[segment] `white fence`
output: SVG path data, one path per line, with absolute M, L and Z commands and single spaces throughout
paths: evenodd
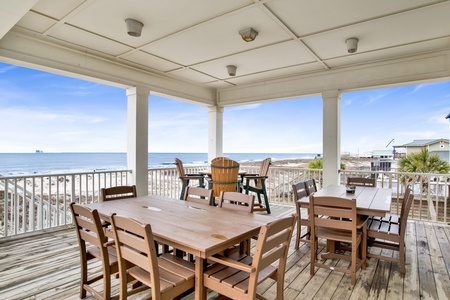
M 130 170 L 117 171 L 42 175 L 0 177 L 0 239 L 26 233 L 64 226 L 72 223 L 69 207 L 70 202 L 83 203 L 90 203 L 99 201 L 99 193 L 101 188 L 106 187 L 130 184 Z M 378 187 L 387 187 L 393 189 L 392 213 L 399 213 L 405 184 L 411 184 L 415 197 L 415 203 L 411 210 L 410 218 L 420 220 L 449 223 L 450 219 L 448 207 L 449 199 L 449 187 L 450 175 L 388 172 L 355 171 L 345 170 L 340 173 L 340 181 L 344 185 L 347 177 L 353 176 L 376 177 Z M 266 185 L 270 203 L 293 205 L 292 183 L 314 178 L 319 188 L 322 184 L 322 171 L 315 169 L 307 169 L 280 167 L 270 167 Z M 181 190 L 181 184 L 175 168 L 149 169 L 149 195 L 161 195 L 173 198 L 179 198 Z M 185 173 L 195 173 L 206 168 L 187 168 Z M 242 166 L 249 173 L 257 173 L 260 169 Z

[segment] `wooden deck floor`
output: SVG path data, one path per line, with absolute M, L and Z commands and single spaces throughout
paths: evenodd
M 357 284 L 351 287 L 349 275 L 321 269 L 312 277 L 309 273 L 310 246 L 302 244 L 298 252 L 293 249 L 294 242 L 291 243 L 285 281 L 285 299 L 429 299 L 450 299 L 450 226 L 420 222 L 408 222 L 407 235 L 407 274 L 401 277 L 398 264 L 369 258 L 367 270 L 358 272 Z M 75 229 L 47 233 L 37 236 L 24 238 L 0 243 L 0 299 L 79 299 L 79 255 Z M 275 299 L 276 288 L 270 281 L 260 285 L 258 291 L 270 299 Z M 272 215 L 282 216 L 294 211 L 294 207 L 273 205 Z M 113 279 L 114 293 L 118 288 L 118 279 Z M 348 264 L 347 262 L 335 260 L 331 262 L 338 265 Z M 100 264 L 95 264 L 95 271 L 100 272 Z M 95 299 L 90 294 L 86 299 Z M 185 299 L 194 299 L 191 294 Z M 210 293 L 209 298 L 216 295 Z

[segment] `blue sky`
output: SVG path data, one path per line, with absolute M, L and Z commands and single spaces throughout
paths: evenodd
M 123 89 L 6 64 L 0 62 L 0 118 L 3 130 L 0 153 L 17 152 L 33 152 L 38 149 L 48 152 L 126 152 L 126 120 L 127 98 Z M 450 81 L 425 84 L 343 93 L 341 107 L 341 151 L 357 154 L 383 148 L 393 139 L 391 146 L 410 142 L 414 139 L 450 138 L 450 121 L 444 117 L 450 113 Z M 224 108 L 224 152 L 291 153 L 322 153 L 322 101 L 320 96 L 269 102 L 252 105 Z M 149 152 L 207 152 L 207 107 L 151 95 L 149 99 Z

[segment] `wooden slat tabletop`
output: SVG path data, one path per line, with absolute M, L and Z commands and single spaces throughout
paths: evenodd
M 386 213 L 390 211 L 392 197 L 392 193 L 391 189 L 365 186 L 356 186 L 355 193 L 346 193 L 346 187 L 341 185 L 331 185 L 319 190 L 315 194 L 315 196 L 329 196 L 346 198 L 351 199 L 356 198 L 358 214 L 362 215 L 377 216 L 385 216 Z M 309 207 L 309 197 L 298 200 L 302 207 Z

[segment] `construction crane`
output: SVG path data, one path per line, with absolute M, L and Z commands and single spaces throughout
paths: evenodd
M 386 148 L 394 141 L 394 137 L 385 147 Z

